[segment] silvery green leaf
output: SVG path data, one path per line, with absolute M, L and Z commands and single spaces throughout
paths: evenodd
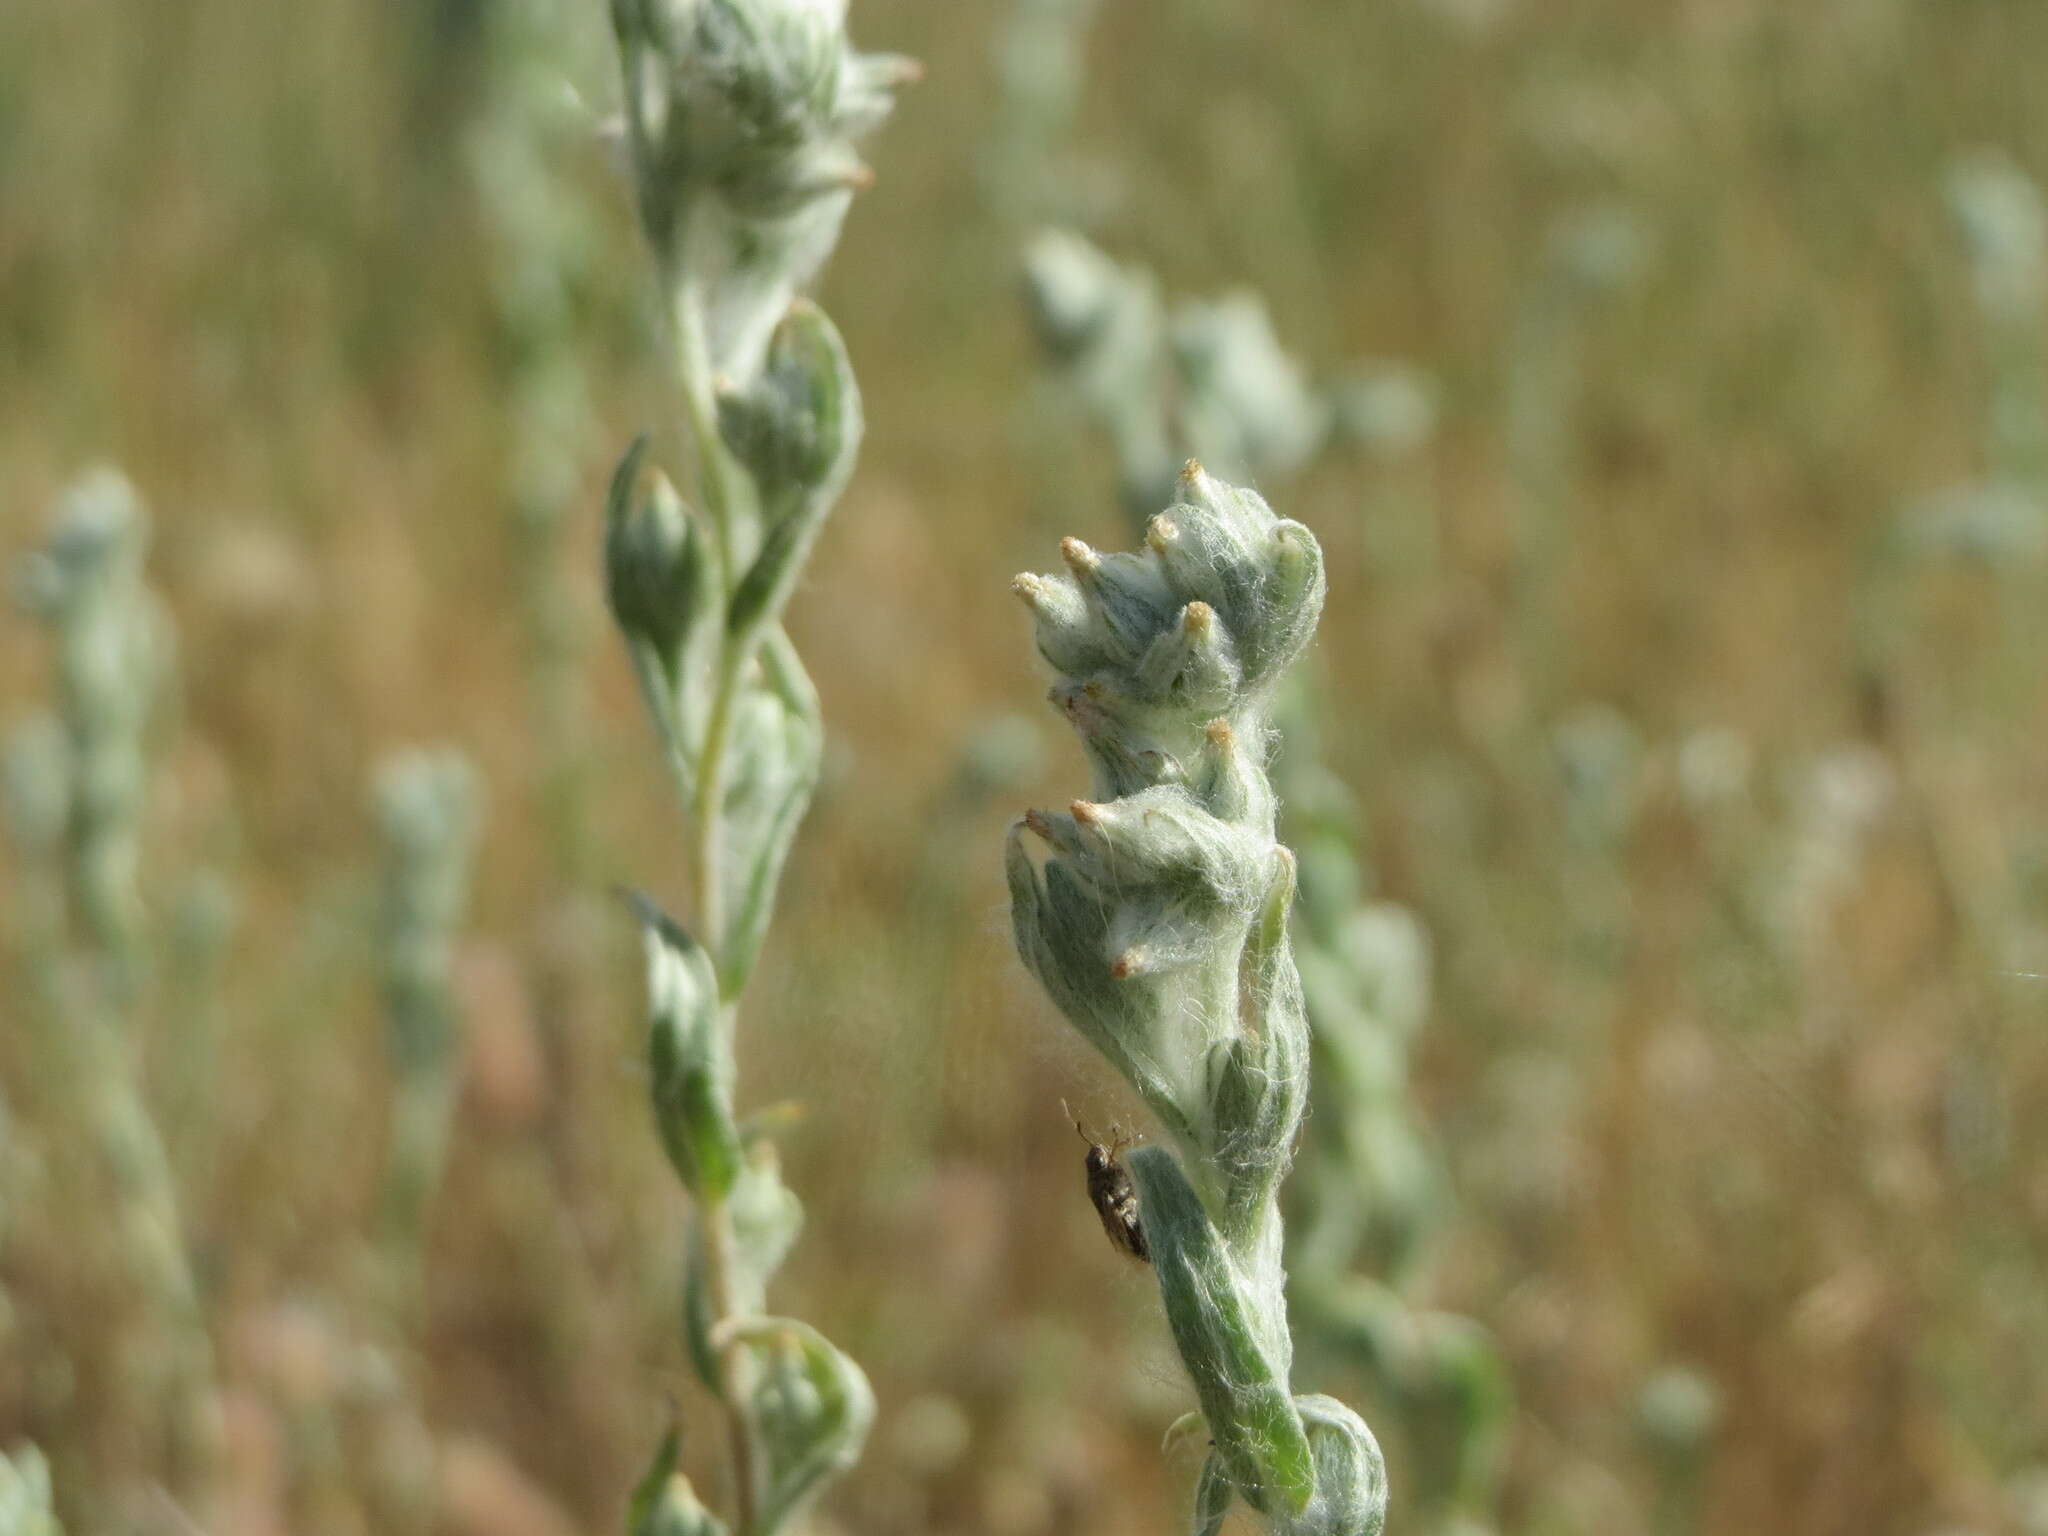
M 754 1143 L 730 1195 L 729 1206 L 735 1249 L 735 1306 L 741 1314 L 764 1312 L 768 1284 L 799 1236 L 803 1222 L 802 1204 L 781 1180 L 773 1144 L 763 1141 Z
M 747 1143 L 746 1154 L 727 1201 L 732 1247 L 728 1276 L 734 1317 L 760 1317 L 766 1310 L 768 1285 L 800 1234 L 803 1221 L 801 1201 L 781 1180 L 773 1144 L 758 1138 Z M 700 1231 L 692 1229 L 685 1279 L 684 1322 L 693 1364 L 702 1382 L 715 1393 L 724 1391 L 713 1335 L 714 1326 Z
M 1234 1497 L 1234 1489 L 1222 1460 L 1213 1453 L 1206 1458 L 1196 1487 L 1192 1536 L 1220 1536 Z
M 628 1509 L 627 1536 L 726 1536 L 726 1527 L 702 1505 L 688 1479 L 677 1470 L 680 1450 L 680 1432 L 672 1427 L 661 1441 L 647 1471 L 635 1489 Z
M 822 761 L 823 733 L 815 692 L 786 636 L 778 629 L 769 631 L 759 651 L 761 679 L 746 686 L 735 711 L 729 790 L 719 812 L 724 824 L 727 855 L 718 873 L 724 893 L 726 924 L 720 940 L 721 981 L 726 997 L 738 996 L 752 971 L 771 920 L 783 865 L 816 785 Z
M 1233 1229 L 1249 1229 L 1273 1200 L 1291 1159 L 1294 1139 L 1304 1111 L 1309 1075 L 1310 1040 L 1304 1005 L 1287 933 L 1294 884 L 1292 858 L 1276 847 L 1264 902 L 1247 938 L 1240 965 L 1241 991 L 1248 1016 L 1235 1033 L 1212 1050 L 1208 1090 L 1211 1148 L 1222 1173 L 1223 1217 Z
M 1317 1486 L 1311 1448 L 1289 1388 L 1284 1317 L 1275 1337 L 1270 1297 L 1260 1297 L 1259 1278 L 1241 1270 L 1174 1156 L 1162 1147 L 1144 1147 L 1128 1159 L 1168 1321 L 1214 1441 L 1217 1455 L 1240 1496 L 1253 1508 L 1279 1519 L 1307 1511 Z
M 822 528 L 850 476 L 863 431 L 861 397 L 842 339 L 822 309 L 799 301 L 780 326 L 761 377 L 752 388 L 721 400 L 721 429 L 729 446 L 762 488 L 763 510 L 770 523 L 762 546 L 731 597 L 726 619 L 731 645 L 745 658 L 762 632 L 778 620 Z
M 1021 958 L 1076 1029 L 1112 1062 L 1161 1118 L 1176 1129 L 1187 1123 L 1180 1101 L 1187 1087 L 1187 1074 L 1168 1042 L 1168 998 L 1162 984 L 1150 978 L 1116 979 L 1104 958 L 1107 915 L 1100 901 L 1090 899 L 1061 864 L 1050 860 L 1042 872 L 1034 867 L 1023 843 L 1024 822 L 1011 829 L 1006 856 L 1015 940 Z
M 1284 1536 L 1381 1536 L 1385 1525 L 1388 1489 L 1384 1459 L 1375 1439 L 1361 1417 L 1337 1399 L 1313 1393 L 1295 1400 L 1314 1457 L 1314 1496 L 1300 1515 L 1275 1523 Z
M 808 1324 L 779 1317 L 740 1323 L 732 1330 L 754 1357 L 757 1378 L 751 1411 L 766 1453 L 758 1530 L 767 1536 L 782 1530 L 810 1503 L 828 1479 L 843 1473 L 855 1463 L 874 1420 L 876 1400 L 860 1367 Z
M 642 922 L 646 943 L 649 1002 L 648 1061 L 655 1119 L 670 1162 L 687 1188 L 708 1199 L 729 1195 L 741 1168 L 741 1148 L 732 1110 L 733 1061 L 722 1015 L 722 1002 L 711 960 L 701 945 L 638 892 L 625 893 Z

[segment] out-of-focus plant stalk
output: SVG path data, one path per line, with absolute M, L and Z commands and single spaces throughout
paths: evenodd
M 736 1114 L 733 1049 L 738 1003 L 762 947 L 786 856 L 819 775 L 823 733 L 817 696 L 779 621 L 817 537 L 849 478 L 863 428 L 858 387 L 836 328 L 799 294 L 830 253 L 854 191 L 870 179 L 852 145 L 889 114 L 895 88 L 916 75 L 905 59 L 856 53 L 846 39 L 843 0 L 613 0 L 624 90 L 624 136 L 632 183 L 668 320 L 699 509 L 692 511 L 661 474 L 643 475 L 647 439 L 629 449 L 610 488 L 605 558 L 608 597 L 690 821 L 694 842 L 694 934 L 636 897 L 646 934 L 651 1011 L 648 1048 L 657 1126 L 674 1170 L 693 1198 L 686 1309 L 694 1366 L 726 1411 L 736 1536 L 773 1536 L 860 1453 L 874 1408 L 861 1370 L 806 1323 L 766 1315 L 766 1286 L 798 1233 L 802 1208 L 781 1182 L 767 1127 Z M 659 1454 L 632 1515 L 634 1532 L 725 1530 L 676 1476 L 673 1440 Z
M 148 773 L 147 733 L 172 667 L 169 621 L 143 580 L 148 521 L 133 488 L 116 472 L 100 469 L 81 478 L 65 494 L 50 543 L 23 571 L 22 593 L 53 635 L 62 736 L 48 738 L 43 767 L 17 762 L 17 770 L 62 778 L 34 795 L 63 809 L 66 886 L 84 934 L 85 985 L 74 989 L 59 979 L 48 1042 L 107 1169 L 117 1203 L 114 1223 L 136 1283 L 150 1306 L 151 1322 L 131 1361 L 136 1398 L 152 1404 L 180 1478 L 203 1481 L 216 1448 L 214 1355 L 182 1225 L 175 1177 L 158 1125 L 143 1092 L 137 1033 L 139 1004 L 148 967 L 139 867 Z
M 1087 176 L 1072 147 L 1071 136 L 1084 85 L 1086 44 L 1098 9 L 1098 0 L 1011 0 L 1008 14 L 995 40 L 992 60 L 996 77 L 996 102 L 992 135 L 983 170 L 992 201 L 1011 222 L 1027 227 L 1048 221 L 1075 222 L 1087 214 Z
M 572 174 L 571 159 L 588 140 L 588 115 L 569 87 L 569 60 L 582 64 L 578 8 L 546 0 L 505 0 L 490 11 L 486 94 L 469 139 L 470 158 L 482 211 L 496 238 L 493 280 L 509 398 L 508 415 L 518 430 L 506 467 L 512 529 L 518 558 L 529 678 L 542 771 L 542 799 L 558 875 L 572 884 L 584 878 L 589 852 L 589 784 L 580 665 L 585 645 L 562 551 L 572 505 L 594 442 L 596 422 L 580 348 L 586 302 L 602 247 L 593 230 L 587 194 Z
M 478 777 L 466 758 L 454 751 L 413 751 L 393 757 L 378 772 L 375 799 L 383 862 L 380 903 L 380 965 L 393 1093 L 382 1208 L 384 1236 L 394 1261 L 412 1277 L 403 1289 L 415 1294 L 428 1216 L 445 1165 L 448 1134 L 459 1083 L 460 1018 L 453 977 L 453 946 L 468 903 L 471 861 L 480 815 Z
M 7 1453 L 0 1453 L 0 1536 L 64 1536 L 53 1511 L 52 1492 L 48 1467 L 40 1452 L 33 1445 L 22 1445 Z

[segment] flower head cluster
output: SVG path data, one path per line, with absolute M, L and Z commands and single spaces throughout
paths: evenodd
M 1275 803 L 1264 770 L 1271 688 L 1311 635 L 1324 592 L 1320 552 L 1305 527 L 1277 517 L 1256 494 L 1215 480 L 1191 464 L 1179 483 L 1179 501 L 1151 521 L 1141 553 L 1102 555 L 1075 538 L 1064 541 L 1065 577 L 1019 576 L 1014 587 L 1036 614 L 1039 650 L 1060 674 L 1050 696 L 1075 727 L 1094 767 L 1095 799 L 1076 801 L 1064 812 L 1030 812 L 1013 835 L 1010 862 L 1019 944 L 1027 963 L 1081 1031 L 1119 1066 L 1204 1170 L 1222 1155 L 1231 1175 L 1214 1186 L 1223 1207 L 1257 1206 L 1286 1165 L 1306 1065 L 1293 1026 L 1300 1009 L 1284 944 L 1248 945 L 1256 928 L 1283 927 L 1293 884 L 1293 860 L 1274 840 Z M 1028 830 L 1052 850 L 1042 871 L 1033 868 L 1020 839 Z
M 718 371 L 744 384 L 760 370 L 770 334 L 796 292 L 830 253 L 852 193 L 870 180 L 852 145 L 889 115 L 896 87 L 917 77 L 916 65 L 902 57 L 856 53 L 845 36 L 845 0 L 612 0 L 624 64 L 626 125 L 643 219 L 667 282 L 694 284 L 706 302 L 710 362 Z

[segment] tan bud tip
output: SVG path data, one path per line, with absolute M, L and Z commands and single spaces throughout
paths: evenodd
M 1132 948 L 1123 952 L 1112 961 L 1110 971 L 1112 978 L 1119 980 L 1126 979 L 1143 969 L 1145 958 L 1142 951 L 1136 948 Z
M 1022 819 L 1026 828 L 1041 839 L 1051 841 L 1051 826 L 1044 812 L 1037 809 L 1031 809 L 1026 811 Z
M 1180 480 L 1183 485 L 1190 487 L 1197 486 L 1206 478 L 1204 470 L 1198 459 L 1190 458 L 1186 462 L 1181 472 Z
M 1220 749 L 1232 749 L 1235 744 L 1234 730 L 1225 718 L 1216 718 L 1205 727 L 1205 734 L 1210 744 Z
M 1154 516 L 1147 525 L 1146 542 L 1156 553 L 1164 553 L 1168 546 L 1178 538 L 1179 532 L 1176 522 L 1163 514 Z
M 1098 825 L 1103 819 L 1104 806 L 1078 799 L 1071 803 L 1069 810 L 1074 820 L 1079 824 L 1086 826 Z
M 1182 622 L 1185 633 L 1191 637 L 1200 637 L 1208 633 L 1215 621 L 1214 609 L 1205 602 L 1197 600 L 1186 604 L 1182 614 Z
M 876 183 L 876 174 L 873 168 L 862 162 L 858 162 L 848 168 L 844 175 L 844 184 L 852 190 L 858 192 L 870 189 Z
M 1012 592 L 1034 610 L 1043 602 L 1045 584 L 1042 577 L 1029 573 L 1023 573 L 1014 577 L 1011 583 Z
M 1060 546 L 1062 557 L 1069 567 L 1078 574 L 1092 572 L 1100 563 L 1100 557 L 1084 540 L 1070 536 L 1063 539 Z

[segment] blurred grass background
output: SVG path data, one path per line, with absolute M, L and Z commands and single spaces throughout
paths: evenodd
M 1423 914 L 1440 962 L 1419 1084 L 1459 1193 L 1434 1298 L 1497 1329 L 1521 1394 L 1502 1528 L 1530 1532 L 2021 1532 L 2048 1529 L 2048 1265 L 2048 874 L 2038 553 L 1900 553 L 1926 498 L 1985 478 L 1994 363 L 1944 184 L 1960 156 L 1989 149 L 2048 177 L 2048 10 L 2017 0 L 1568 0 L 1136 1 L 1102 8 L 1073 144 L 1098 181 L 1091 235 L 1184 293 L 1252 284 L 1314 372 L 1398 356 L 1440 381 L 1440 431 L 1399 463 L 1333 457 L 1291 495 L 1331 555 L 1329 756 L 1365 803 L 1380 889 Z M 588 844 L 549 837 L 510 472 L 523 427 L 467 145 L 488 90 L 487 5 L 24 2 L 0 14 L 0 554 L 34 548 L 59 488 L 82 464 L 118 461 L 155 511 L 153 574 L 180 631 L 180 705 L 154 778 L 145 883 L 161 918 L 202 869 L 239 892 L 205 1111 L 164 1109 L 227 1391 L 223 1532 L 397 1530 L 378 1489 L 431 1479 L 445 1532 L 606 1530 L 682 1386 L 676 1212 L 640 1102 L 636 951 L 604 886 L 677 864 L 678 827 L 596 590 L 597 501 L 617 449 L 673 412 L 648 344 L 643 256 L 597 149 L 568 167 L 593 243 L 574 314 L 598 424 L 574 468 L 565 542 Z M 1060 1098 L 1103 1122 L 1127 1112 L 1011 958 L 995 865 L 1006 820 L 1083 782 L 1003 585 L 1067 532 L 1117 539 L 1112 466 L 1043 381 L 1014 298 L 1019 229 L 987 187 L 1001 7 L 858 0 L 855 35 L 930 68 L 870 153 L 879 172 L 823 285 L 867 393 L 868 449 L 791 620 L 824 694 L 835 764 L 797 853 L 741 1041 L 749 1100 L 805 1106 L 787 1156 L 811 1216 L 790 1299 L 869 1367 L 884 1405 L 873 1447 L 828 1512 L 848 1532 L 1169 1530 L 1193 1464 L 1161 1469 L 1154 1447 L 1183 1404 L 1147 1281 L 1104 1248 Z M 41 1443 L 77 1530 L 174 1529 L 110 1342 L 137 1320 L 94 1217 L 95 1167 L 39 1107 L 21 922 L 7 922 L 0 1067 L 19 1156 L 0 1252 L 0 1444 Z M 465 1080 L 416 1321 L 395 1313 L 366 1255 L 389 1093 L 376 994 L 373 764 L 414 741 L 463 747 L 489 787 L 462 981 Z M 1591 210 L 1623 222 L 1640 254 L 1616 280 L 1570 301 L 1567 346 L 1533 354 L 1566 233 Z M 1712 1384 L 1720 1409 L 1685 1507 L 1641 1395 L 1672 1366 Z M 1536 501 L 1560 508 L 1544 645 L 1516 617 L 1515 528 Z M 31 624 L 10 617 L 0 656 L 0 719 L 39 708 L 49 661 Z M 1021 711 L 1046 749 L 968 771 L 993 722 Z M 1421 504 L 1440 522 L 1443 558 L 1420 573 L 1388 552 Z M 166 1003 L 145 1038 L 151 1085 L 174 1079 L 182 1044 Z M 606 91 L 604 18 L 593 0 L 569 67 Z M 1517 445 L 1518 389 L 1551 414 L 1547 455 Z

